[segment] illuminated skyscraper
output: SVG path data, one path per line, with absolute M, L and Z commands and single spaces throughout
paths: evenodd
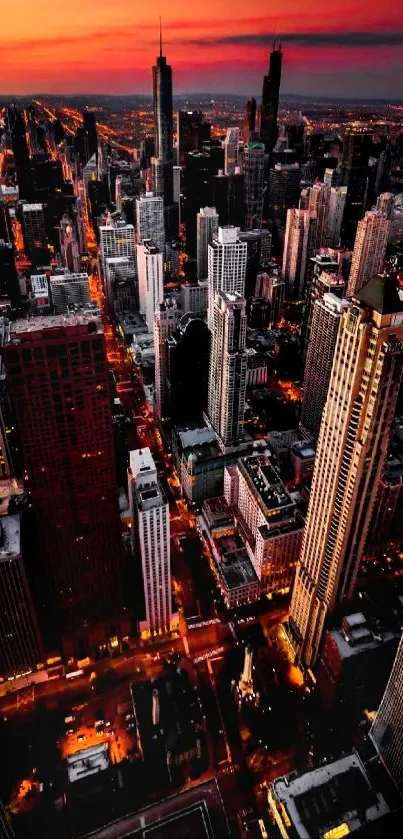
M 162 197 L 154 195 L 153 193 L 147 193 L 136 199 L 136 223 L 137 241 L 141 244 L 146 240 L 150 240 L 164 253 L 165 238 L 164 223 L 164 207 Z
M 39 317 L 30 320 L 17 320 L 12 324 L 9 343 L 4 348 L 6 371 L 21 437 L 27 486 L 35 512 L 45 569 L 64 632 L 64 648 L 67 655 L 91 655 L 99 644 L 108 644 L 121 630 L 126 631 L 127 621 L 124 610 L 123 556 L 117 500 L 117 488 L 110 391 L 103 327 L 96 315 L 88 313 Z
M 203 115 L 201 111 L 187 111 L 179 110 L 177 116 L 177 166 L 185 166 L 187 161 L 187 155 L 189 151 L 199 150 L 200 128 L 203 122 Z
M 245 402 L 247 371 L 247 354 L 245 350 L 247 317 L 246 316 L 246 301 L 240 294 L 220 291 L 215 295 L 212 315 L 213 319 L 209 374 L 208 397 L 208 414 L 213 427 L 217 434 L 223 448 L 237 443 L 241 439 Z
M 245 225 L 246 231 L 255 228 L 260 228 L 262 224 L 263 202 L 265 151 L 264 144 L 256 141 L 251 141 L 244 147 L 243 156 L 244 187 L 246 214 Z
M 162 35 L 160 29 L 160 53 L 153 68 L 153 87 L 155 134 L 155 156 L 163 170 L 163 193 L 165 206 L 172 204 L 173 196 L 173 118 L 172 95 L 172 71 L 171 66 L 167 64 L 166 58 L 162 53 Z
M 145 625 L 139 627 L 152 635 L 169 632 L 171 628 L 172 605 L 170 558 L 170 533 L 169 506 L 158 480 L 157 470 L 149 448 L 130 451 L 128 475 L 130 508 L 132 516 L 132 534 L 134 547 L 139 549 L 141 560 L 146 614 Z
M 233 127 L 227 129 L 224 145 L 225 161 L 224 170 L 226 175 L 230 175 L 235 173 L 235 169 L 238 165 L 239 145 L 239 128 Z
M 275 146 L 278 138 L 278 116 L 279 94 L 281 81 L 282 59 L 281 45 L 274 42 L 270 57 L 269 70 L 268 75 L 264 76 L 262 95 L 262 102 L 260 107 L 259 120 L 259 125 L 260 137 L 266 148 L 267 152 L 271 153 Z
M 283 257 L 282 277 L 286 284 L 288 296 L 301 300 L 304 295 L 308 262 L 315 252 L 317 233 L 317 214 L 310 209 L 288 209 Z
M 203 207 L 197 214 L 197 277 L 202 280 L 206 278 L 208 273 L 208 246 L 212 243 L 214 234 L 217 234 L 219 225 L 219 217 L 215 207 Z
M 403 693 L 402 689 L 403 681 L 403 636 L 402 636 L 389 680 L 370 732 L 371 737 L 383 762 L 392 778 L 400 790 L 403 791 Z
M 163 299 L 163 275 L 164 271 L 163 262 L 163 255 L 152 241 L 144 241 L 144 244 L 137 244 L 137 265 L 138 275 L 139 305 L 140 311 L 145 317 L 149 332 L 153 332 L 154 326 L 154 315 Z
M 368 211 L 358 223 L 347 290 L 347 296 L 352 297 L 376 274 L 382 270 L 385 256 L 390 226 L 390 221 L 385 215 L 376 211 Z
M 245 292 L 245 283 L 247 260 L 247 243 L 240 240 L 239 235 L 239 229 L 231 226 L 219 227 L 218 232 L 213 238 L 212 244 L 208 246 L 208 320 L 209 328 L 212 329 L 213 323 L 213 310 L 216 292 L 236 293 L 243 297 Z
M 297 656 L 308 666 L 313 666 L 317 659 L 328 614 L 339 602 L 353 594 L 388 448 L 389 438 L 403 366 L 403 305 L 398 296 L 395 276 L 377 275 L 361 290 L 346 312 L 342 315 L 326 403 L 321 423 L 304 537 L 291 603 L 290 633 Z
M 303 396 L 301 410 L 301 427 L 316 440 L 318 438 L 323 410 L 326 402 L 339 327 L 342 315 L 348 305 L 347 301 L 342 300 L 330 293 L 325 293 L 322 299 L 318 299 L 313 306 L 313 312 L 303 385 Z

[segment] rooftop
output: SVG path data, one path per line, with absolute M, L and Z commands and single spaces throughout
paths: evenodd
M 201 428 L 191 429 L 180 431 L 178 435 L 183 449 L 193 448 L 202 445 L 215 443 L 217 439 L 216 433 L 211 429 L 206 426 Z
M 368 283 L 355 295 L 360 302 L 374 310 L 380 314 L 386 315 L 403 312 L 403 304 L 400 299 L 397 288 L 397 279 L 395 274 L 390 274 L 382 273 L 370 279 Z
M 12 558 L 20 555 L 21 547 L 21 523 L 19 514 L 12 514 L 10 515 L 5 515 L 0 517 L 0 564 Z
M 67 757 L 67 769 L 69 782 L 73 783 L 108 769 L 110 763 L 109 758 L 109 747 L 108 743 L 102 742 L 89 748 L 78 751 Z
M 220 536 L 214 536 L 213 540 L 220 560 L 216 564 L 219 572 L 225 583 L 226 587 L 229 591 L 254 583 L 258 584 L 258 578 L 252 564 L 245 544 L 239 532 L 235 530 L 233 532 Z
M 33 318 L 18 319 L 12 323 L 10 331 L 10 340 L 16 339 L 24 335 L 43 332 L 54 329 L 69 329 L 75 327 L 87 326 L 89 332 L 94 332 L 103 333 L 103 328 L 102 323 L 96 312 L 92 309 L 83 309 L 78 312 L 73 312 L 57 315 L 45 316 L 41 315 Z
M 371 787 L 369 779 L 358 755 L 354 753 L 301 775 L 292 774 L 275 780 L 270 786 L 275 799 L 283 805 L 294 832 L 286 834 L 301 839 L 329 839 L 343 836 L 360 830 L 369 822 L 374 821 L 388 813 L 389 809 L 382 795 L 378 793 Z
M 261 505 L 266 516 L 270 517 L 273 513 L 278 511 L 282 508 L 294 506 L 290 495 L 286 489 L 279 476 L 272 466 L 269 459 L 266 455 L 257 455 L 242 459 L 240 462 L 240 469 L 241 473 L 246 479 L 254 494 L 258 496 Z
M 379 619 L 368 619 L 361 613 L 354 613 L 354 614 L 343 617 L 342 626 L 328 632 L 343 659 L 357 656 L 370 649 L 374 649 L 383 645 L 397 641 L 397 634 L 388 627 Z

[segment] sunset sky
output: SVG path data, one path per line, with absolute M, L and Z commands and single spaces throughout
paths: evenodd
M 175 92 L 235 92 L 260 95 L 261 79 L 267 64 L 268 46 L 274 32 L 282 35 L 284 51 L 283 93 L 365 97 L 403 97 L 403 4 L 393 0 L 282 0 L 268 3 L 261 0 L 205 0 L 196 4 L 185 0 L 162 0 L 146 2 L 122 0 L 72 0 L 62 3 L 51 0 L 8 0 L 7 6 L 2 3 L 0 93 L 102 93 L 151 93 L 151 67 L 157 51 L 159 14 L 163 17 L 164 51 L 173 67 Z

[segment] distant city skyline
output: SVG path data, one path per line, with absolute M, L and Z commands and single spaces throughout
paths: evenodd
M 242 0 L 225 0 L 219 5 L 208 0 L 203 4 L 203 19 L 180 0 L 173 10 L 169 0 L 161 0 L 156 8 L 135 9 L 124 0 L 118 0 L 113 6 L 94 0 L 70 0 L 68 14 L 62 13 L 48 0 L 41 0 L 40 9 L 27 10 L 22 0 L 18 0 L 3 11 L 2 78 L 0 84 L 0 94 L 30 94 L 37 92 L 68 94 L 114 94 L 149 93 L 151 89 L 151 68 L 158 50 L 158 14 L 163 18 L 164 53 L 173 67 L 173 87 L 176 94 L 203 91 L 260 95 L 262 74 L 266 71 L 269 51 L 274 35 L 280 36 L 284 47 L 282 94 L 317 96 L 371 98 L 401 98 L 400 78 L 403 72 L 403 11 L 391 0 L 385 0 L 381 7 L 373 2 L 341 0 L 324 11 L 321 0 L 306 0 L 302 11 L 298 0 L 285 0 L 279 9 L 268 13 L 261 0 L 250 0 L 247 18 Z

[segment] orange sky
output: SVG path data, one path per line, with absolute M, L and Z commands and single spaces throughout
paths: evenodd
M 88 92 L 139 93 L 151 91 L 150 69 L 156 53 L 159 13 L 163 19 L 165 53 L 174 69 L 174 87 L 177 92 L 198 91 L 260 92 L 262 74 L 267 63 L 267 43 L 275 30 L 284 36 L 284 59 L 283 91 L 299 93 L 380 96 L 401 96 L 403 68 L 403 9 L 397 1 L 353 0 L 283 0 L 277 4 L 251 0 L 204 0 L 193 13 L 189 0 L 135 3 L 124 0 L 70 0 L 60 3 L 50 0 L 10 0 L 2 12 L 2 32 L 0 93 L 64 92 Z M 278 13 L 271 11 L 277 5 Z

